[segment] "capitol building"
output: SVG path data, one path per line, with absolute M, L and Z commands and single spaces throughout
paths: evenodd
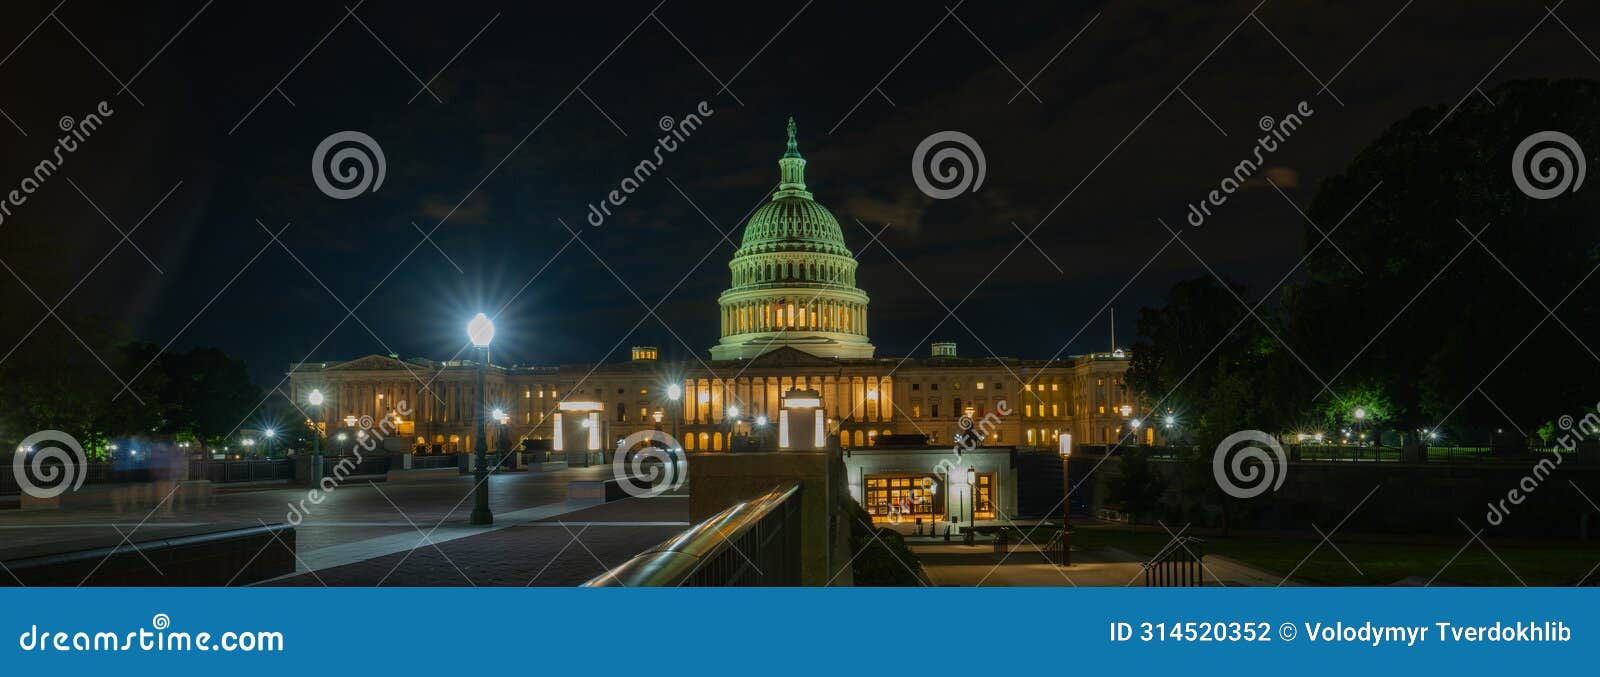
M 810 191 L 791 120 L 786 150 L 778 160 L 780 181 L 771 198 L 750 216 L 729 266 L 731 284 L 716 300 L 720 337 L 705 359 L 664 363 L 655 347 L 634 346 L 627 362 L 553 365 L 486 365 L 486 399 L 502 416 L 489 424 L 489 449 L 511 449 L 524 440 L 549 441 L 561 403 L 583 402 L 586 411 L 598 411 L 613 440 L 650 428 L 673 433 L 692 452 L 720 452 L 771 437 L 781 398 L 791 391 L 815 391 L 826 416 L 826 433 L 845 449 L 870 449 L 886 436 L 916 435 L 949 448 L 964 416 L 994 423 L 983 446 L 1053 448 L 1060 433 L 1071 433 L 1078 444 L 1115 442 L 1129 422 L 1121 410 L 1132 402 L 1125 380 L 1128 358 L 1120 349 L 1051 360 L 961 356 L 954 342 L 934 342 L 926 355 L 881 357 L 870 339 L 870 297 L 856 285 L 857 262 L 834 215 Z M 397 434 L 419 453 L 450 453 L 474 450 L 479 362 L 372 354 L 345 361 L 305 362 L 290 366 L 290 396 L 302 404 L 314 388 L 324 393 L 324 405 L 308 412 L 328 434 L 352 427 L 363 417 L 393 420 Z

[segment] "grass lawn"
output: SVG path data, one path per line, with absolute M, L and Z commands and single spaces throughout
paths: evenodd
M 1316 585 L 1387 585 L 1409 576 L 1420 576 L 1424 581 L 1437 575 L 1440 583 L 1504 586 L 1539 586 L 1572 585 L 1600 564 L 1600 544 L 1517 546 L 1491 543 L 1493 554 L 1475 540 L 1463 550 L 1460 543 L 1448 544 L 1358 541 L 1337 536 L 1332 540 L 1350 561 L 1329 545 L 1316 548 L 1320 539 L 1204 536 L 1206 553 L 1225 556 L 1267 571 L 1286 574 L 1293 570 L 1295 579 Z M 1139 556 L 1151 556 L 1171 539 L 1165 532 L 1131 531 L 1124 527 L 1079 527 L 1074 530 L 1074 548 L 1114 547 Z M 1033 537 L 1041 543 L 1050 537 L 1042 527 Z M 1586 583 L 1597 583 L 1598 571 Z

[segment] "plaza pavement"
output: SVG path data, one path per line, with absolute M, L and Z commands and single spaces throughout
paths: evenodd
M 511 472 L 492 475 L 489 481 L 494 526 L 467 526 L 473 483 L 471 476 L 393 483 L 349 480 L 309 509 L 295 531 L 299 574 L 274 583 L 297 585 L 506 585 L 575 585 L 688 527 L 686 498 L 681 494 L 649 499 L 628 499 L 610 504 L 568 500 L 568 481 L 610 477 L 610 465 L 543 472 Z M 43 549 L 109 537 L 114 543 L 126 533 L 134 542 L 175 529 L 207 524 L 240 526 L 286 522 L 290 504 L 306 499 L 306 488 L 280 485 L 238 487 L 215 484 L 210 494 L 181 491 L 98 505 L 71 505 L 55 510 L 0 510 L 0 552 Z
M 917 555 L 931 584 L 939 586 L 982 587 L 1119 587 L 1144 585 L 1141 558 L 1115 548 L 1091 549 L 1073 549 L 1073 566 L 1062 568 L 1052 561 L 1055 552 L 1048 557 L 1033 545 L 1012 545 L 1009 557 L 994 552 L 992 543 L 980 542 L 972 546 L 924 537 L 907 539 L 908 547 Z M 1202 575 L 1207 586 L 1300 586 L 1300 582 L 1278 576 L 1223 557 L 1206 555 Z

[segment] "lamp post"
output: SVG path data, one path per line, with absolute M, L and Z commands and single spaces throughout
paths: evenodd
M 964 537 L 964 543 L 967 545 L 973 545 L 975 541 L 975 523 L 976 493 L 977 486 L 975 468 L 968 466 L 966 473 L 966 478 L 968 490 L 967 497 L 969 516 L 969 527 Z
M 469 525 L 488 525 L 493 523 L 493 517 L 489 507 L 486 428 L 486 417 L 488 413 L 488 399 L 485 389 L 486 369 L 489 358 L 489 347 L 495 332 L 493 323 L 484 313 L 478 313 L 467 325 L 469 339 L 478 351 L 477 387 L 479 399 L 476 415 L 476 434 L 474 507 L 469 518 Z
M 1360 434 L 1360 439 L 1365 439 L 1365 434 L 1360 432 L 1362 424 L 1363 424 L 1367 416 L 1367 411 L 1361 407 L 1357 407 L 1352 413 L 1357 425 L 1357 429 Z
M 321 408 L 325 400 L 323 393 L 318 389 L 313 389 L 308 396 L 308 402 L 313 410 L 313 419 L 312 423 L 314 447 L 311 462 L 310 476 L 314 485 L 320 483 L 323 464 L 321 446 Z
M 268 428 L 262 433 L 266 439 L 264 444 L 266 457 L 270 460 L 272 451 L 272 442 L 275 438 L 276 432 L 275 428 Z
M 1063 522 L 1062 537 L 1062 566 L 1070 566 L 1070 543 L 1071 537 L 1070 512 L 1070 494 L 1069 461 L 1072 450 L 1072 438 L 1070 433 L 1064 433 L 1059 436 L 1058 442 L 1059 446 L 1058 452 L 1062 460 L 1063 490 L 1062 511 Z
M 674 383 L 668 387 L 667 392 L 671 405 L 668 409 L 672 409 L 672 435 L 674 440 L 681 446 L 681 441 L 679 437 L 679 427 L 682 416 L 682 404 L 683 388 L 678 384 Z

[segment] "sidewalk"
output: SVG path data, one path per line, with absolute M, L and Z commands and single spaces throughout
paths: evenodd
M 994 552 L 992 542 L 980 542 L 972 546 L 962 545 L 958 539 L 946 544 L 941 539 L 907 538 L 907 545 L 920 559 L 924 568 L 934 585 L 970 587 L 1115 587 L 1144 585 L 1142 559 L 1132 554 L 1113 548 L 1085 550 L 1073 549 L 1072 566 L 1064 568 L 1055 563 L 1059 553 L 1044 554 L 1031 545 L 1012 545 L 1009 557 Z M 1206 555 L 1203 560 L 1202 574 L 1207 586 L 1243 587 L 1278 586 L 1283 577 L 1220 556 Z M 1300 582 L 1289 580 L 1283 586 L 1300 586 Z
M 497 523 L 491 527 L 453 527 L 435 532 L 430 542 L 418 530 L 376 540 L 384 543 L 352 544 L 374 549 L 401 546 L 386 553 L 337 566 L 322 568 L 314 562 L 327 559 L 329 548 L 304 554 L 314 570 L 263 583 L 270 586 L 569 586 L 581 584 L 649 548 L 683 531 L 688 525 L 688 500 L 683 497 L 633 498 L 602 504 L 568 502 L 496 516 Z

